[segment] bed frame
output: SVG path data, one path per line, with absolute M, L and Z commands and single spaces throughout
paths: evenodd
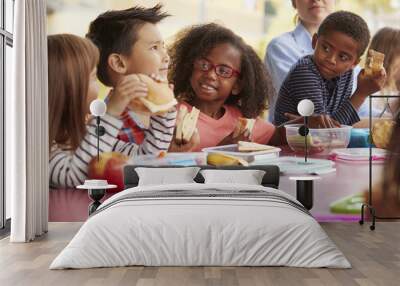
M 196 166 L 202 169 L 200 170 L 209 169 L 234 170 L 254 169 L 267 171 L 262 180 L 262 186 L 270 187 L 278 189 L 279 185 L 280 171 L 278 166 L 274 165 L 257 165 L 245 167 L 243 166 L 219 166 L 217 167 L 213 166 L 208 165 L 204 166 Z M 138 186 L 139 178 L 135 170 L 136 167 L 157 168 L 175 168 L 188 167 L 186 166 L 160 166 L 130 165 L 126 165 L 124 168 L 124 189 L 135 187 Z M 195 178 L 195 182 L 200 183 L 204 183 L 204 178 L 199 172 Z

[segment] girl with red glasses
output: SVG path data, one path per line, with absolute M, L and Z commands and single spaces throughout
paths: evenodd
M 193 106 L 200 110 L 200 115 L 197 124 L 197 129 L 200 136 L 200 144 L 192 151 L 199 151 L 203 148 L 236 143 L 240 141 L 251 141 L 264 144 L 270 143 L 276 145 L 280 144 L 280 132 L 271 124 L 258 117 L 266 110 L 268 95 L 274 92 L 269 75 L 262 62 L 252 48 L 230 30 L 217 24 L 212 23 L 190 27 L 179 34 L 178 38 L 169 51 L 171 58 L 170 80 L 174 85 L 174 91 L 181 105 L 185 105 L 190 111 Z M 238 133 L 240 117 L 257 119 L 251 133 L 245 129 Z

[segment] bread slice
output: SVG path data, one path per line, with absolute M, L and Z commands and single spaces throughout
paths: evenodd
M 196 107 L 192 107 L 192 108 L 191 112 L 188 112 L 187 106 L 181 105 L 179 109 L 179 111 L 177 121 L 176 131 L 175 138 L 176 136 L 178 142 L 189 142 L 196 128 L 197 124 L 197 122 L 200 112 Z
M 251 136 L 251 133 L 255 123 L 255 119 L 251 119 L 242 117 L 239 117 L 238 120 L 238 127 L 237 125 L 234 131 L 233 136 L 233 137 L 237 137 L 238 135 L 242 133 L 246 130 L 248 130 Z
M 254 119 L 247 119 L 247 123 L 245 128 L 251 133 L 254 127 L 255 123 L 256 120 Z
M 241 152 L 250 152 L 261 151 L 272 150 L 276 148 L 277 147 L 262 144 L 256 143 L 255 142 L 239 141 L 238 144 L 238 151 Z
M 183 141 L 188 142 L 192 136 L 195 130 L 197 125 L 197 121 L 200 113 L 200 110 L 195 107 L 193 107 L 190 113 L 187 113 L 184 117 L 182 124 L 182 137 Z
M 175 98 L 174 98 L 170 101 L 164 104 L 155 104 L 145 98 L 139 98 L 139 99 L 143 104 L 149 110 L 151 114 L 154 114 L 159 112 L 163 112 L 167 111 L 177 104 L 177 102 Z
M 148 93 L 146 97 L 135 98 L 129 105 L 129 108 L 134 111 L 140 113 L 148 113 L 153 114 L 162 113 L 167 111 L 177 104 L 177 100 L 175 99 L 173 91 L 170 88 L 167 82 L 158 82 L 154 80 L 150 77 L 144 74 L 137 74 L 136 76 L 138 80 L 146 84 L 148 89 Z
M 186 115 L 187 113 L 188 115 L 188 110 L 186 106 L 185 105 L 181 105 L 179 109 L 178 115 L 177 118 L 176 132 L 175 136 L 179 142 L 182 142 L 183 138 L 182 131 L 183 122 Z
M 379 72 L 383 67 L 384 60 L 385 56 L 384 54 L 376 51 L 372 49 L 371 48 L 368 52 L 368 56 L 366 62 L 365 69 L 365 73 L 367 76 L 371 76 L 375 73 Z

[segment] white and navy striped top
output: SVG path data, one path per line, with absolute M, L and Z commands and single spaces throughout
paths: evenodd
M 105 114 L 101 119 L 101 124 L 106 130 L 105 134 L 100 137 L 99 148 L 100 152 L 119 152 L 129 156 L 133 156 L 137 154 L 157 154 L 161 151 L 167 150 L 171 142 L 175 125 L 177 113 L 175 109 L 169 112 L 164 116 L 150 116 L 150 122 L 149 129 L 145 130 L 145 138 L 141 145 L 125 142 L 116 138 L 122 126 L 122 121 L 112 116 Z M 72 188 L 82 184 L 88 176 L 88 165 L 92 158 L 97 156 L 97 142 L 95 118 L 92 118 L 87 125 L 87 132 L 78 148 L 73 151 L 67 150 L 55 144 L 51 149 L 49 163 L 49 178 L 51 187 L 59 188 L 68 187 Z
M 301 100 L 306 99 L 312 100 L 315 106 L 314 114 L 325 114 L 329 115 L 342 124 L 348 125 L 352 125 L 360 120 L 357 112 L 350 102 L 350 98 L 352 94 L 353 78 L 353 70 L 350 70 L 339 76 L 330 80 L 324 79 L 319 72 L 312 58 L 312 54 L 302 58 L 294 65 L 281 86 L 278 97 L 274 117 L 274 124 L 279 125 L 289 120 L 284 115 L 284 113 L 298 114 L 297 109 L 297 105 Z

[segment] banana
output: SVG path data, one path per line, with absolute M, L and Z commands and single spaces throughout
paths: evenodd
M 305 141 L 303 136 L 297 135 L 291 135 L 286 139 L 292 144 L 298 146 L 305 146 Z M 318 140 L 319 138 L 315 136 L 313 138 L 309 133 L 307 136 L 307 143 L 309 146 L 313 146 L 318 144 L 319 140 Z
M 238 157 L 216 152 L 217 153 L 209 153 L 207 156 L 207 164 L 217 166 L 221 166 L 238 165 L 249 166 L 248 162 Z

